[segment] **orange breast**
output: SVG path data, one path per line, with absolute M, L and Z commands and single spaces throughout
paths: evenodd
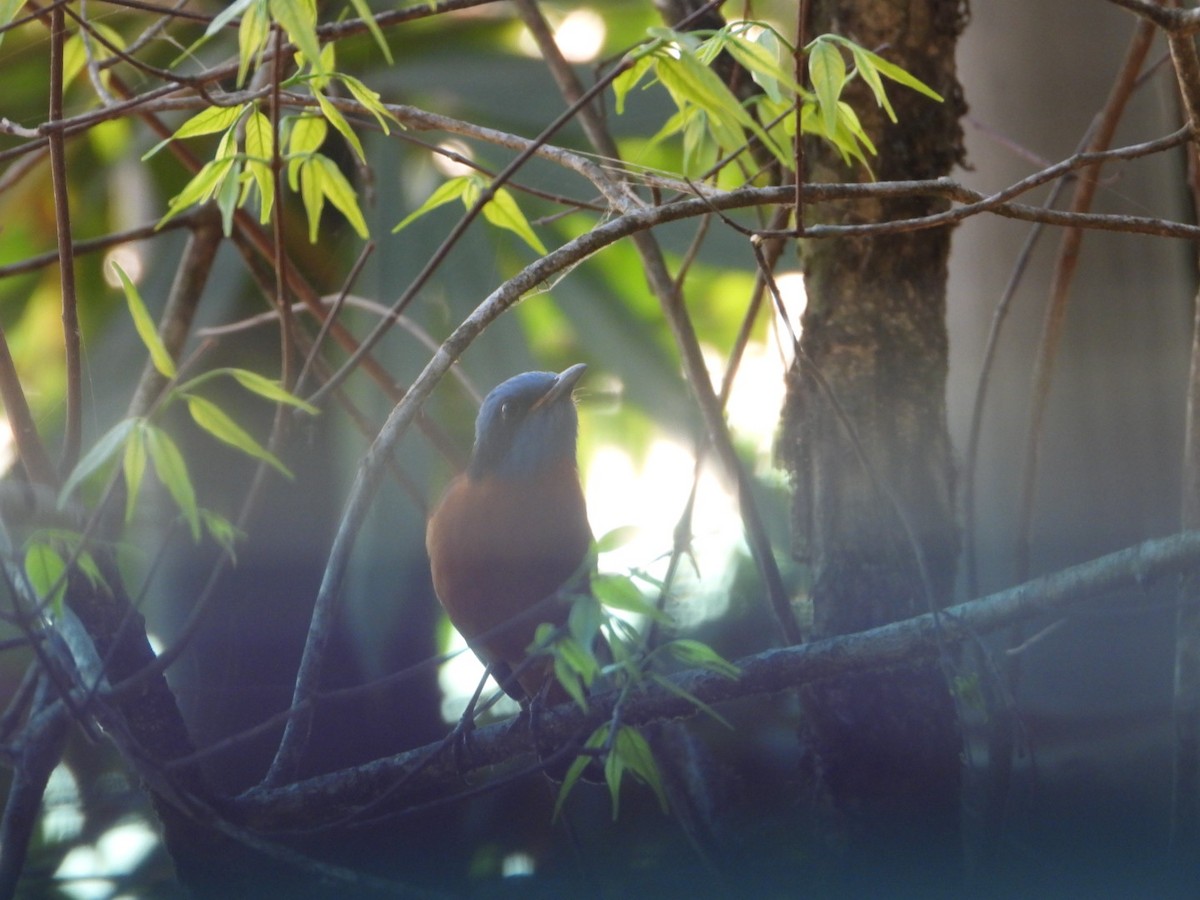
M 488 478 L 472 481 L 464 475 L 454 480 L 428 523 L 427 540 L 435 589 L 453 624 L 485 662 L 503 662 L 514 668 L 522 661 L 539 622 L 565 623 L 569 606 L 565 603 L 551 603 L 523 621 L 512 620 L 551 595 L 578 570 L 586 555 L 591 538 L 581 486 L 572 460 L 560 467 L 534 480 L 505 480 Z M 520 679 L 525 690 L 534 694 L 547 674 L 545 667 Z

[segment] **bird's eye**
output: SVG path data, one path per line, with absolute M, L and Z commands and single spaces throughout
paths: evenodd
M 514 410 L 512 404 L 509 402 L 504 402 L 500 408 L 500 413 L 502 420 L 508 420 L 511 416 Z

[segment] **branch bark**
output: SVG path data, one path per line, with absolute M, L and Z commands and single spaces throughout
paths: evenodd
M 1143 601 L 1141 589 L 1151 582 L 1200 567 L 1200 532 L 1187 532 L 1133 546 L 996 593 L 933 613 L 792 647 L 770 650 L 737 660 L 742 676 L 734 681 L 709 672 L 689 670 L 670 677 L 673 682 L 709 705 L 761 694 L 769 694 L 840 676 L 911 666 L 931 659 L 942 645 L 974 641 L 991 632 L 1035 616 L 1059 612 L 1090 598 L 1128 590 L 1120 602 L 1135 607 Z M 504 721 L 475 731 L 468 759 L 456 760 L 442 742 L 279 788 L 254 790 L 236 803 L 247 824 L 263 832 L 319 831 L 324 826 L 346 823 L 361 812 L 374 817 L 383 813 L 412 812 L 432 797 L 448 803 L 466 775 L 534 754 L 530 732 Z M 543 744 L 565 740 L 611 716 L 616 696 L 608 694 L 592 698 L 588 714 L 569 704 L 546 710 L 538 728 Z M 651 687 L 624 700 L 621 721 L 634 725 L 693 715 L 697 710 L 673 692 Z

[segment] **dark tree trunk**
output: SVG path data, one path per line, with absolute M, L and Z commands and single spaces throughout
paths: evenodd
M 799 361 L 790 375 L 782 451 L 796 484 L 793 517 L 796 553 L 812 567 L 815 638 L 850 632 L 920 613 L 950 597 L 958 546 L 952 457 L 944 408 L 949 344 L 945 324 L 945 289 L 950 230 L 938 229 L 890 235 L 809 242 L 805 247 L 808 304 L 803 321 L 802 349 L 828 383 L 862 447 L 864 463 L 811 369 Z M 809 742 L 820 789 L 844 831 L 848 870 L 874 878 L 905 872 L 943 878 L 959 857 L 960 734 L 943 668 L 932 664 L 818 685 L 805 693 Z M 965 19 L 965 4 L 950 0 L 814 0 L 809 35 L 838 32 L 886 56 L 933 87 L 946 99 L 942 105 L 893 84 L 888 91 L 900 122 L 892 124 L 858 82 L 849 100 L 880 151 L 873 164 L 880 180 L 933 178 L 947 174 L 962 155 L 959 120 L 965 109 L 955 72 L 954 46 Z M 935 213 L 943 200 L 919 199 L 828 204 L 807 211 L 810 224 L 884 221 Z M 810 181 L 843 181 L 866 174 L 848 171 L 836 154 L 813 142 L 808 153 Z M 910 529 L 923 557 L 929 583 L 922 576 Z

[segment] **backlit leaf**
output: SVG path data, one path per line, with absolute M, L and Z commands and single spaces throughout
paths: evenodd
M 272 454 L 214 403 L 205 398 L 194 395 L 187 395 L 186 400 L 189 412 L 197 425 L 219 440 L 252 457 L 268 463 L 290 479 L 292 475 L 279 459 Z
M 131 431 L 139 421 L 135 419 L 124 419 L 116 424 L 98 440 L 76 465 L 65 481 L 59 493 L 58 507 L 62 509 L 73 492 L 80 484 L 115 457 L 122 448 Z
M 140 339 L 149 352 L 153 365 L 160 374 L 169 379 L 174 377 L 176 373 L 175 363 L 164 345 L 136 287 L 120 265 L 114 261 L 111 265 L 119 277 L 133 322 Z
M 183 457 L 174 441 L 160 428 L 146 423 L 144 430 L 146 447 L 157 477 L 172 496 L 188 524 L 193 540 L 197 542 L 200 538 L 200 522 L 194 489 Z

